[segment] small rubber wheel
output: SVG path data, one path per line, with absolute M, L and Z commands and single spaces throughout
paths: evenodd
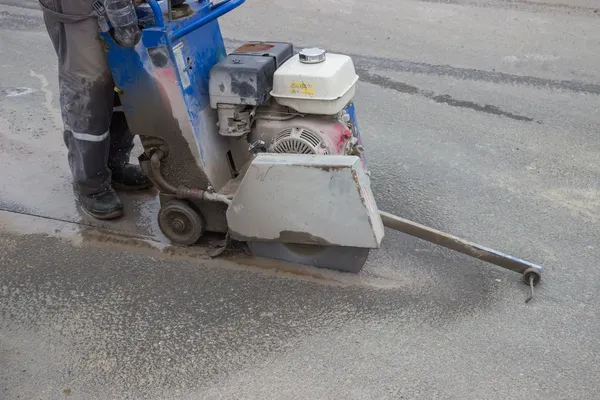
M 195 244 L 204 233 L 204 223 L 201 216 L 189 203 L 179 200 L 171 200 L 159 209 L 158 218 L 158 223 L 161 230 L 166 237 L 174 244 L 184 246 L 189 246 Z
M 533 278 L 533 285 L 535 286 L 540 282 L 541 278 L 541 274 L 538 269 L 532 268 L 528 268 L 522 273 L 524 283 L 528 285 L 529 285 L 530 279 L 532 276 Z

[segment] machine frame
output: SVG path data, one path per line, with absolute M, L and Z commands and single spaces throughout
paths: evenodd
M 122 47 L 113 40 L 109 32 L 103 33 L 107 48 L 108 61 L 130 129 L 139 135 L 146 153 L 140 159 L 146 171 L 151 173 L 149 152 L 155 149 L 161 150 L 160 171 L 164 180 L 174 187 L 187 187 L 218 192 L 237 174 L 250 158 L 245 143 L 219 135 L 217 127 L 217 114 L 210 106 L 208 87 L 210 68 L 227 55 L 217 18 L 243 4 L 246 0 L 226 0 L 216 4 L 206 0 L 189 2 L 191 14 L 185 18 L 166 20 L 157 0 L 148 0 L 146 7 L 137 7 L 139 22 L 143 29 L 141 42 L 134 48 Z M 225 213 L 227 207 L 225 203 L 189 199 L 204 217 L 204 230 L 224 233 L 228 231 Z M 161 205 L 177 197 L 160 184 L 160 179 L 152 179 L 159 186 Z
M 177 217 L 186 218 L 201 226 L 199 235 L 206 231 L 228 233 L 226 212 L 231 204 L 244 172 L 249 166 L 253 157 L 245 140 L 219 135 L 217 112 L 210 107 L 209 84 L 211 68 L 227 55 L 217 18 L 242 5 L 246 0 L 225 0 L 215 4 L 208 0 L 197 0 L 189 3 L 188 15 L 179 19 L 172 19 L 171 0 L 168 0 L 167 21 L 157 0 L 147 0 L 147 6 L 137 9 L 142 29 L 142 41 L 134 48 L 121 47 L 113 39 L 109 31 L 102 34 L 106 42 L 108 61 L 127 120 L 132 131 L 139 134 L 145 151 L 139 160 L 151 179 L 159 187 L 161 205 L 173 214 L 159 214 L 159 224 L 171 223 L 170 228 L 187 232 L 185 224 L 179 226 Z M 381 225 L 522 274 L 524 281 L 532 288 L 528 302 L 533 296 L 533 288 L 541 279 L 542 267 L 388 213 L 377 211 L 376 217 Z M 358 139 L 360 135 L 354 104 L 350 103 L 345 109 Z M 189 234 L 180 242 L 193 245 L 199 236 Z M 367 164 L 362 152 L 362 167 L 366 172 Z M 197 212 L 191 211 L 183 200 L 191 203 Z

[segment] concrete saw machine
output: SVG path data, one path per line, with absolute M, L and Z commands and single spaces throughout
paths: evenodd
M 110 26 L 102 32 L 115 85 L 131 130 L 139 135 L 144 149 L 139 161 L 159 191 L 161 208 L 158 217 L 159 228 L 174 245 L 193 246 L 207 231 L 225 236 L 222 248 L 230 241 L 246 243 L 252 255 L 352 273 L 360 272 L 371 250 L 380 248 L 387 227 L 520 273 L 531 289 L 540 281 L 542 267 L 379 210 L 370 186 L 370 176 L 354 104 L 358 78 L 351 57 L 315 48 L 294 49 L 291 43 L 258 41 L 245 43 L 227 55 L 217 19 L 242 4 L 245 0 L 226 0 L 216 3 L 207 0 L 183 1 L 148 0 L 135 8 L 143 39 L 133 48 L 120 46 L 113 38 Z

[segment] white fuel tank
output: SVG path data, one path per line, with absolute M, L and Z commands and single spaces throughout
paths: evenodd
M 280 105 L 289 107 L 301 113 L 328 115 L 333 115 L 341 111 L 354 97 L 356 84 L 358 80 L 352 59 L 348 56 L 339 54 L 327 53 L 321 49 L 304 49 L 298 54 L 292 57 L 277 69 L 274 75 L 273 88 L 271 94 Z

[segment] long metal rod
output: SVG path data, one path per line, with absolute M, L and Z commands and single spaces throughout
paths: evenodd
M 387 227 L 447 248 L 464 254 L 493 264 L 519 273 L 523 273 L 531 268 L 535 269 L 541 274 L 543 267 L 529 262 L 465 240 L 452 235 L 391 214 L 386 212 L 380 212 L 383 224 Z

